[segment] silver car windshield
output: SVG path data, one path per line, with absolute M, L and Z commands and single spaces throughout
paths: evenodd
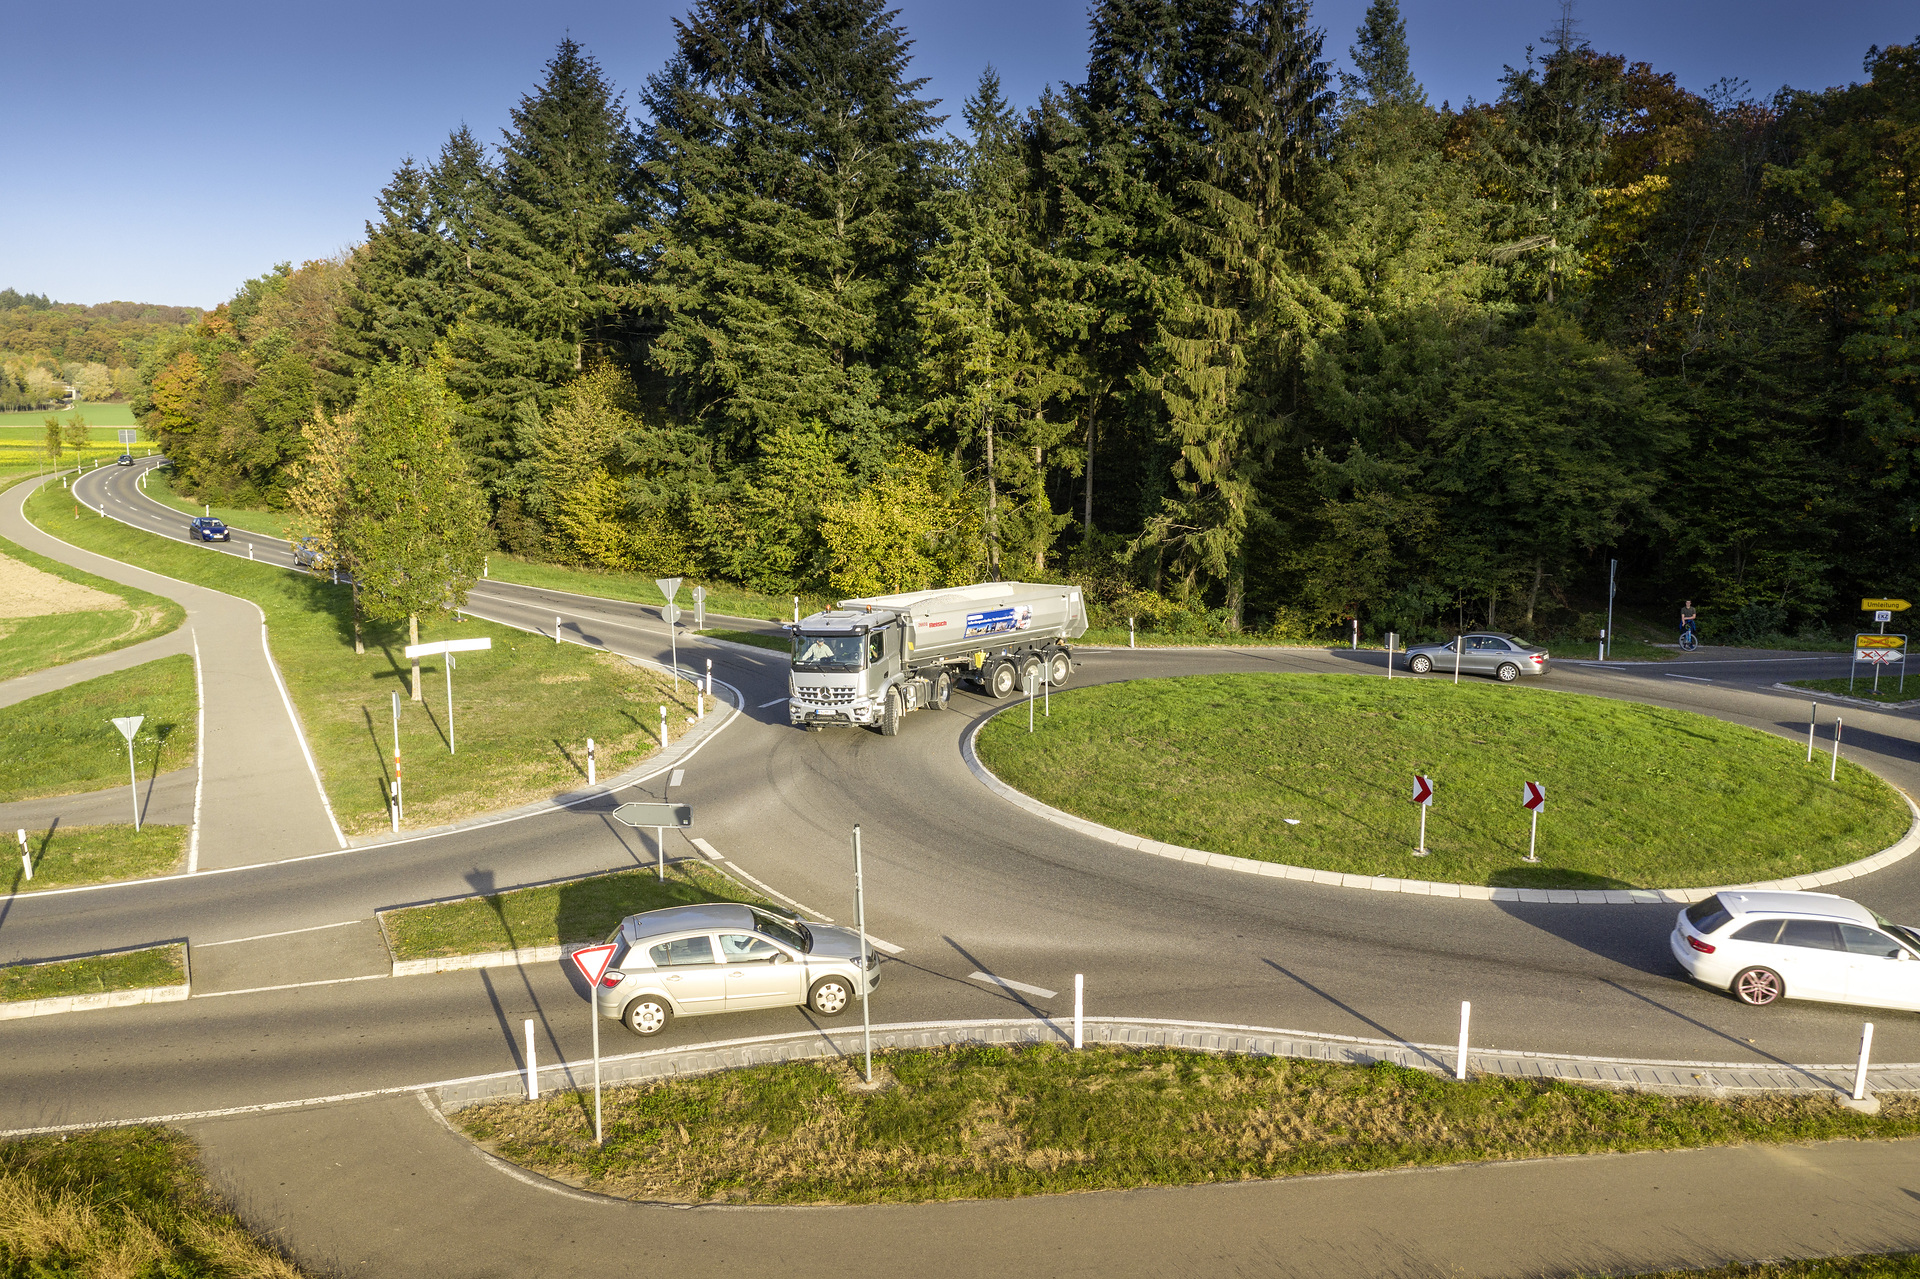
M 761 933 L 805 952 L 810 948 L 810 937 L 804 935 L 804 926 L 795 921 L 790 923 L 757 910 L 754 913 L 757 930 Z
M 836 634 L 832 635 L 797 635 L 794 640 L 792 664 L 796 669 L 827 671 L 855 671 L 860 669 L 865 642 L 863 636 Z

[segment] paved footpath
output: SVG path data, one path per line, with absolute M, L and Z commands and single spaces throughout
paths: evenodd
M 1920 1140 L 1747 1146 L 1680 1152 L 1570 1158 L 1197 1187 L 929 1205 L 840 1208 L 675 1208 L 605 1199 L 502 1170 L 448 1128 L 420 1096 L 404 1094 L 312 1109 L 187 1123 L 211 1175 L 253 1227 L 268 1232 L 310 1267 L 350 1276 L 581 1279 L 667 1267 L 690 1276 L 804 1270 L 879 1276 L 931 1265 L 943 1276 L 1080 1275 L 1518 1276 L 1629 1273 L 1758 1259 L 1920 1248 Z
M 197 651 L 202 690 L 201 787 L 195 857 L 197 870 L 220 869 L 339 848 L 342 844 L 271 658 L 262 613 L 252 602 L 168 577 L 77 548 L 44 533 L 25 519 L 22 505 L 39 484 L 22 483 L 0 495 L 0 535 L 38 553 L 103 577 L 179 601 L 189 614 L 181 633 Z
M 8 706 L 24 700 L 166 657 L 192 653 L 192 636 L 184 624 L 173 632 L 127 647 L 16 677 L 0 682 L 0 707 Z

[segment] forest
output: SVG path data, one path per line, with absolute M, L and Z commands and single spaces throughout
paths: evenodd
M 394 429 L 396 403 L 439 405 L 487 546 L 556 563 L 845 596 L 999 577 L 1081 581 L 1098 611 L 1164 631 L 1301 639 L 1488 624 L 1542 638 L 1591 636 L 1617 559 L 1622 599 L 1664 613 L 1693 598 L 1708 640 L 1819 637 L 1851 628 L 1858 596 L 1920 591 L 1920 419 L 1920 42 L 1865 50 L 1858 83 L 1757 96 L 1738 81 L 1691 90 L 1642 60 L 1590 46 L 1570 6 L 1507 69 L 1488 101 L 1433 105 L 1414 76 L 1396 0 L 1373 0 L 1341 74 L 1301 0 L 1093 0 L 1084 78 L 1013 105 L 988 67 L 957 113 L 930 99 L 912 70 L 910 35 L 878 0 L 693 0 L 667 62 L 628 94 L 575 42 L 563 40 L 493 146 L 456 127 L 437 155 L 398 164 L 358 247 L 337 260 L 282 265 L 141 353 L 138 410 L 174 460 L 183 489 L 226 504 L 296 505 L 312 474 L 349 467 L 357 411 Z
M 133 397 L 145 389 L 138 370 L 160 336 L 199 321 L 199 309 L 119 302 L 87 306 L 55 303 L 43 295 L 23 294 L 8 287 L 0 290 L 0 411 L 40 409 L 66 400 L 68 386 L 75 386 L 81 400 L 94 401 Z

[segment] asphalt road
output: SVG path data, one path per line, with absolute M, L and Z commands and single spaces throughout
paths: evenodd
M 964 767 L 957 745 L 968 724 L 996 704 L 962 693 L 950 713 L 911 714 L 894 740 L 861 729 L 800 734 L 785 724 L 783 658 L 683 637 L 681 662 L 713 660 L 716 676 L 742 691 L 747 712 L 696 756 L 674 798 L 694 804 L 700 836 L 761 881 L 833 918 L 850 909 L 850 827 L 862 824 L 867 859 L 870 931 L 897 946 L 874 1005 L 881 1020 L 1005 1015 L 1070 1008 L 1073 974 L 1086 973 L 1089 1013 L 1215 1020 L 1440 1042 L 1452 1035 L 1460 999 L 1474 1001 L 1476 1043 L 1510 1049 L 1709 1061 L 1839 1061 L 1851 1056 L 1863 1015 L 1875 1017 L 1878 1060 L 1920 1062 L 1920 1018 L 1801 1003 L 1759 1011 L 1686 983 L 1665 949 L 1672 907 L 1559 906 L 1432 899 L 1260 879 L 1133 854 L 1053 826 L 996 800 Z M 518 1067 L 521 1018 L 537 1020 L 543 1058 L 586 1055 L 589 1024 L 582 990 L 557 965 L 400 979 L 387 978 L 367 922 L 379 907 L 641 863 L 650 852 L 598 806 L 345 853 L 311 841 L 274 846 L 270 863 L 216 874 L 0 901 L 0 959 L 42 958 L 181 936 L 193 941 L 197 996 L 183 1003 L 0 1024 L 8 1087 L 0 1093 L 0 1129 L 184 1112 L 395 1087 Z M 1540 687 L 1675 706 L 1792 737 L 1805 734 L 1806 700 L 1768 687 L 1778 680 L 1844 672 L 1845 658 L 1701 653 L 1679 663 L 1600 667 L 1566 662 L 1513 694 Z M 664 660 L 668 643 L 656 609 L 485 582 L 468 601 L 472 614 L 549 633 L 557 609 L 574 635 L 635 655 Z M 1377 652 L 1253 650 L 1083 650 L 1074 683 L 1223 671 L 1384 672 Z M 1910 713 L 1847 708 L 1847 755 L 1909 791 L 1920 790 L 1920 765 Z M 187 517 L 144 500 L 124 467 L 89 474 L 80 493 L 133 523 L 183 537 Z M 1846 893 L 1893 917 L 1920 920 L 1920 858 L 1848 885 Z M 681 1022 L 666 1032 L 678 1044 L 805 1028 L 807 1013 L 791 1010 Z M 286 544 L 237 532 L 229 554 L 284 557 Z M 973 978 L 980 971 L 1066 996 L 1018 995 Z M 609 1024 L 609 1052 L 629 1041 Z

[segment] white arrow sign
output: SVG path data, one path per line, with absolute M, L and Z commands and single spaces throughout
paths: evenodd
M 422 657 L 467 651 L 486 651 L 491 649 L 491 637 L 452 640 L 405 646 L 404 655 L 409 660 Z
M 1542 784 L 1534 782 L 1525 782 L 1523 786 L 1523 806 L 1528 809 L 1537 811 L 1544 808 L 1545 800 L 1544 788 Z

